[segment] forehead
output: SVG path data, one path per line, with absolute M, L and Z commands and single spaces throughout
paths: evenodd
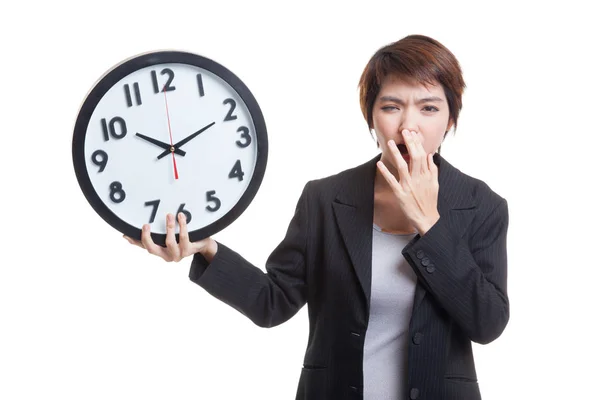
M 432 85 L 419 83 L 414 79 L 410 79 L 392 75 L 388 75 L 382 80 L 380 90 L 380 95 L 393 95 L 405 97 L 425 97 L 431 95 L 436 95 L 445 100 L 445 94 L 442 86 L 437 81 Z

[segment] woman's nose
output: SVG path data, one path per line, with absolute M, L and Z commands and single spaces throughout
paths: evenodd
M 410 110 L 410 107 L 404 114 L 400 122 L 399 127 L 399 131 L 401 134 L 404 129 L 411 131 L 419 132 L 418 131 L 417 117 L 414 112 Z

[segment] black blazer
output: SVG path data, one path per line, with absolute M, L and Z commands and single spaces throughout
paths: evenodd
M 218 242 L 218 250 L 210 265 L 199 253 L 194 256 L 188 277 L 212 295 L 233 307 L 262 327 L 271 327 L 286 322 L 307 302 L 309 319 L 309 337 L 296 399 L 317 400 L 363 399 L 363 346 L 369 318 L 374 194 L 374 179 L 380 154 L 370 161 L 332 176 L 310 181 L 305 185 L 285 237 L 268 258 L 265 273 L 223 244 Z M 438 222 L 423 236 L 417 235 L 401 252 L 418 277 L 409 332 L 407 390 L 402 399 L 453 400 L 481 399 L 470 342 L 489 343 L 501 334 L 509 320 L 509 303 L 507 295 L 507 263 L 506 240 L 508 224 L 507 201 L 494 192 L 483 182 L 461 172 L 436 153 L 434 160 L 439 169 Z

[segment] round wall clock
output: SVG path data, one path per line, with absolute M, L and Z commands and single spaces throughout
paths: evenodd
M 86 96 L 75 122 L 72 145 L 73 164 L 80 188 L 93 209 L 110 225 L 127 236 L 140 239 L 142 225 L 149 222 L 154 242 L 164 245 L 166 236 L 166 213 L 185 213 L 190 240 L 197 241 L 224 229 L 242 214 L 254 198 L 262 181 L 267 164 L 268 142 L 266 127 L 259 105 L 246 85 L 228 69 L 214 61 L 196 54 L 178 51 L 157 51 L 136 56 L 121 62 L 103 75 Z

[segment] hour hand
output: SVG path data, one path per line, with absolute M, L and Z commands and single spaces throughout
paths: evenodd
M 176 146 L 172 146 L 168 143 L 163 142 L 147 136 L 139 133 L 136 133 L 136 137 L 137 136 L 157 146 L 166 150 L 168 150 L 168 152 L 171 152 L 171 148 L 174 147 L 174 153 L 183 156 L 185 156 L 186 152 L 180 149 Z

